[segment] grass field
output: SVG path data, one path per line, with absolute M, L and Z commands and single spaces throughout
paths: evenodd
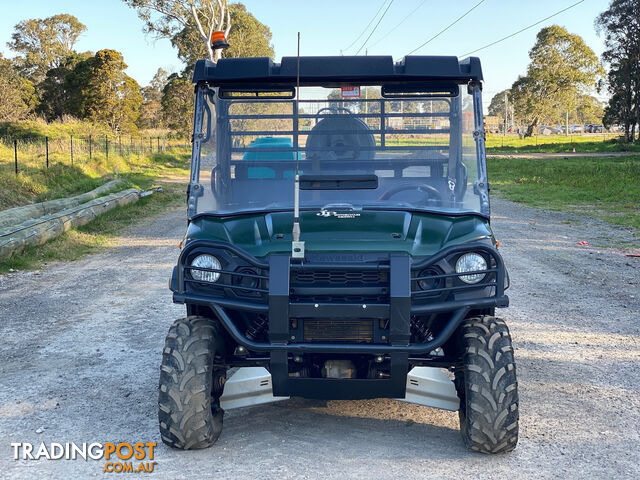
M 640 142 L 630 144 L 623 141 L 618 135 L 610 134 L 591 134 L 571 136 L 552 135 L 548 136 L 540 135 L 520 139 L 517 135 L 509 135 L 505 136 L 494 134 L 486 134 L 486 150 L 489 155 L 493 153 L 535 153 L 539 152 L 556 153 L 571 153 L 574 149 L 578 153 L 605 152 L 640 152 Z M 387 146 L 410 145 L 448 145 L 450 137 L 446 134 L 433 134 L 416 136 L 406 135 L 395 135 L 391 133 L 386 136 L 385 142 Z M 463 138 L 464 144 L 473 147 L 473 141 L 470 135 Z M 376 138 L 377 144 L 380 145 L 380 139 Z
M 602 219 L 610 223 L 640 229 L 640 154 L 619 158 L 590 158 L 580 157 L 568 159 L 557 159 L 493 158 L 488 160 L 489 177 L 492 189 L 505 198 L 532 206 L 578 213 Z
M 165 193 L 154 194 L 131 204 L 108 211 L 88 224 L 69 231 L 42 246 L 32 247 L 0 264 L 0 274 L 12 270 L 35 269 L 48 262 L 56 260 L 74 260 L 107 245 L 127 226 L 142 218 L 184 202 L 185 186 L 189 170 L 189 153 L 175 149 L 174 153 L 166 154 L 157 153 L 144 156 L 131 155 L 126 158 L 111 155 L 108 161 L 103 157 L 94 158 L 91 162 L 79 162 L 73 166 L 63 163 L 54 164 L 49 169 L 32 167 L 24 168 L 17 177 L 0 153 L 0 209 L 87 192 L 116 177 L 114 167 L 118 167 L 118 177 L 125 179 L 127 184 L 119 188 L 136 187 L 144 190 L 160 183 Z
M 132 187 L 146 188 L 159 176 L 170 174 L 186 175 L 189 161 L 186 148 L 174 148 L 166 153 L 158 153 L 138 155 L 134 154 L 122 156 L 112 151 L 108 158 L 103 152 L 94 152 L 92 157 L 77 155 L 72 166 L 68 156 L 62 153 L 50 153 L 50 167 L 48 169 L 39 148 L 34 148 L 32 152 L 23 152 L 19 162 L 19 170 L 17 176 L 14 171 L 13 150 L 0 142 L 0 210 L 35 202 L 39 202 L 86 192 L 118 176 L 130 181 Z
M 569 136 L 555 135 L 537 135 L 533 137 L 520 138 L 516 135 L 509 135 L 505 136 L 494 134 L 486 134 L 486 147 L 487 153 L 529 153 L 536 152 L 565 153 L 572 152 L 574 148 L 576 152 L 584 153 L 593 152 L 618 152 L 623 151 L 640 152 L 640 141 L 633 144 L 623 142 L 619 136 L 612 134 L 590 134 Z
M 115 137 L 105 127 L 79 120 L 70 119 L 60 122 L 47 123 L 38 119 L 0 124 L 0 168 L 0 210 L 36 202 L 75 195 L 89 191 L 117 177 L 127 181 L 119 189 L 132 187 L 147 189 L 160 183 L 165 192 L 143 198 L 135 203 L 111 210 L 84 226 L 71 230 L 42 246 L 32 247 L 0 264 L 0 273 L 15 269 L 34 269 L 49 261 L 77 259 L 108 244 L 122 229 L 140 219 L 184 202 L 185 183 L 188 177 L 190 150 L 185 139 L 176 139 L 167 130 L 158 130 L 139 132 L 142 137 Z M 13 140 L 18 140 L 18 175 L 15 174 Z M 105 135 L 110 135 L 111 143 L 108 158 L 103 147 Z M 49 139 L 49 168 L 46 168 L 45 137 Z M 70 135 L 74 135 L 74 161 L 71 165 Z M 92 150 L 86 139 L 91 134 L 94 140 Z M 166 146 L 165 153 L 157 153 L 161 145 Z M 166 144 L 154 140 L 166 136 Z M 135 141 L 135 148 L 125 148 Z M 145 143 L 153 138 L 152 144 Z

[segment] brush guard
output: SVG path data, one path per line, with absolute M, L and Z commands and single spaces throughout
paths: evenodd
M 175 302 L 209 306 L 234 341 L 252 352 L 266 352 L 273 385 L 273 395 L 279 397 L 296 396 L 324 399 L 405 398 L 410 360 L 409 356 L 427 355 L 445 343 L 471 310 L 508 306 L 508 297 L 504 294 L 505 272 L 501 257 L 494 248 L 478 242 L 449 247 L 434 255 L 421 261 L 413 261 L 408 254 L 390 253 L 384 263 L 332 263 L 296 262 L 287 254 L 271 254 L 267 265 L 228 244 L 193 241 L 188 244 L 183 251 L 172 282 Z M 354 271 L 370 270 L 388 272 L 388 284 L 386 300 L 382 303 L 291 302 L 292 271 L 300 269 Z M 194 269 L 183 264 L 194 249 L 215 253 L 220 249 L 229 250 L 260 271 L 266 288 L 257 288 L 259 296 L 254 300 L 242 300 L 219 294 L 215 296 L 196 293 L 186 289 L 185 270 Z M 289 360 L 293 355 L 307 353 L 385 355 L 390 360 L 389 377 L 372 379 L 303 378 L 289 376 Z M 491 259 L 485 281 L 475 286 L 442 284 L 427 295 L 412 288 L 422 271 L 449 256 L 472 251 L 482 253 Z M 308 342 L 292 324 L 292 320 L 305 318 L 318 319 L 387 319 L 386 335 L 376 337 L 373 342 L 347 343 L 321 341 Z M 411 315 L 450 312 L 450 317 L 433 337 L 422 343 L 411 343 Z M 259 341 L 250 338 L 231 318 L 228 311 L 233 309 L 265 314 L 268 319 L 268 341 Z M 443 292 L 467 292 L 474 288 L 485 291 L 481 297 L 446 300 L 439 294 Z M 222 286 L 211 283 L 211 288 L 221 293 L 228 289 L 242 289 L 246 287 L 229 284 Z M 440 277 L 447 279 L 457 275 L 443 272 Z M 242 275 L 238 273 L 220 270 L 222 274 Z

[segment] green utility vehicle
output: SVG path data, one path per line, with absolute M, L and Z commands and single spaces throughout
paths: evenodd
M 408 56 L 396 63 L 388 56 L 344 57 L 285 57 L 277 64 L 266 58 L 237 58 L 197 62 L 194 73 L 195 105 L 191 176 L 187 194 L 188 227 L 170 283 L 174 302 L 185 304 L 187 317 L 174 322 L 165 341 L 159 389 L 159 421 L 163 441 L 174 448 L 191 449 L 210 447 L 221 435 L 223 410 L 298 397 L 322 399 L 392 398 L 459 412 L 462 438 L 469 449 L 487 453 L 508 452 L 516 446 L 518 434 L 518 398 L 515 364 L 509 331 L 504 321 L 494 316 L 495 309 L 508 306 L 508 276 L 490 226 L 490 205 L 484 146 L 481 67 L 478 58 Z

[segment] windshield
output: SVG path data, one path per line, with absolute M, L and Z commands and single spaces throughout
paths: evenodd
M 347 88 L 301 87 L 297 100 L 294 89 L 239 91 L 210 88 L 202 84 L 197 87 L 193 161 L 189 205 L 190 216 L 205 212 L 224 214 L 252 211 L 292 210 L 294 205 L 294 180 L 297 170 L 301 177 L 300 209 L 392 209 L 433 211 L 447 213 L 472 212 L 489 214 L 483 146 L 477 146 L 472 132 L 478 123 L 474 112 L 481 112 L 480 94 L 472 96 L 456 85 L 444 96 L 396 95 L 392 99 L 379 87 Z M 357 181 L 337 182 L 346 178 Z

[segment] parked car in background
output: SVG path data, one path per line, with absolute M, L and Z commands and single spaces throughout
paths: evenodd
M 543 125 L 539 127 L 539 133 L 543 135 L 559 135 L 564 134 L 563 129 L 553 126 L 545 126 Z
M 584 131 L 584 126 L 582 125 L 573 125 L 569 126 L 569 132 L 573 134 L 583 133 Z
M 603 125 L 599 124 L 587 124 L 584 131 L 587 133 L 603 133 L 604 129 Z

